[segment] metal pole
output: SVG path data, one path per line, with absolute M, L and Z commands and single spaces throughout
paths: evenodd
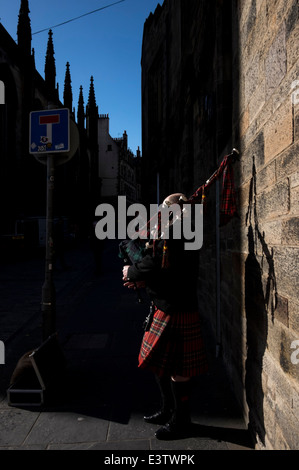
M 53 280 L 53 204 L 54 185 L 55 175 L 55 166 L 54 159 L 52 154 L 47 154 L 47 197 L 46 220 L 46 246 L 45 269 L 45 279 L 42 290 L 42 307 L 43 329 L 43 340 L 45 340 L 56 331 L 56 301 L 55 288 Z
M 216 182 L 216 357 L 218 357 L 220 353 L 221 343 L 221 312 L 220 289 L 220 227 L 219 229 L 220 223 L 220 216 L 219 197 L 220 193 L 219 186 L 219 179 Z
M 157 178 L 156 182 L 157 190 L 157 207 L 159 207 L 160 201 L 160 175 L 158 171 L 157 174 Z

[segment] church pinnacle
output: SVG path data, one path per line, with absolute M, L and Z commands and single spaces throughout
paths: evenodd
M 31 41 L 32 37 L 31 32 L 31 27 L 29 14 L 30 12 L 29 7 L 28 0 L 21 0 L 18 21 L 17 32 L 18 44 L 22 51 L 25 56 L 31 56 Z
M 46 56 L 45 63 L 45 80 L 47 88 L 49 91 L 51 96 L 50 97 L 54 100 L 58 98 L 58 94 L 55 86 L 56 76 L 56 70 L 54 54 L 53 38 L 52 40 L 53 34 L 51 28 L 49 31 L 49 35 L 48 39 Z
M 91 76 L 90 83 L 89 95 L 87 107 L 88 107 L 88 111 L 90 115 L 98 114 L 98 108 L 96 104 L 95 92 L 94 87 L 94 80 L 93 76 Z
M 83 88 L 81 84 L 80 89 L 78 102 L 77 119 L 78 125 L 80 129 L 83 129 L 84 127 L 85 114 L 84 109 L 84 105 Z
M 64 92 L 63 96 L 64 100 L 64 106 L 68 108 L 69 108 L 70 112 L 72 112 L 72 103 L 73 99 L 71 83 L 70 66 L 69 62 L 67 62 L 66 65 L 66 69 L 64 85 Z
M 98 108 L 96 104 L 94 85 L 94 81 L 93 76 L 91 76 L 88 102 L 86 108 L 86 123 L 87 135 L 92 143 L 95 150 L 98 144 L 98 129 L 97 131 L 98 125 L 98 119 L 99 117 L 98 112 Z

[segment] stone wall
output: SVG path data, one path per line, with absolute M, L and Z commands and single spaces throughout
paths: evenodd
M 244 412 L 244 417 L 259 447 L 269 449 L 297 449 L 299 445 L 298 427 L 299 355 L 298 285 L 299 237 L 298 233 L 299 209 L 298 143 L 299 99 L 299 62 L 298 57 L 299 39 L 298 0 L 166 0 L 145 23 L 142 54 L 143 152 L 145 173 L 144 194 L 153 197 L 156 189 L 156 174 L 159 170 L 161 197 L 178 190 L 190 195 L 207 180 L 233 146 L 240 150 L 240 160 L 234 166 L 239 212 L 239 217 L 218 230 L 216 219 L 216 187 L 212 187 L 207 196 L 204 214 L 204 242 L 200 251 L 199 288 L 199 306 L 205 320 L 214 332 L 216 351 L 221 351 L 235 394 Z
M 233 108 L 235 137 L 239 138 L 241 157 L 237 177 L 239 188 L 240 218 L 239 227 L 240 241 L 222 256 L 222 265 L 225 279 L 234 267 L 233 275 L 239 275 L 241 279 L 241 300 L 242 320 L 233 335 L 242 335 L 241 353 L 243 357 L 236 360 L 237 351 L 231 348 L 229 339 L 224 336 L 224 352 L 239 398 L 243 386 L 243 402 L 245 414 L 260 446 L 269 449 L 297 449 L 299 444 L 298 424 L 299 414 L 299 363 L 297 354 L 299 343 L 299 278 L 298 273 L 299 251 L 299 214 L 298 195 L 299 181 L 298 174 L 299 152 L 298 129 L 299 101 L 298 97 L 299 61 L 298 57 L 299 37 L 298 2 L 294 0 L 248 0 L 235 2 L 234 54 L 235 78 L 239 84 L 239 95 Z M 224 309 L 232 302 L 232 286 L 230 282 L 227 290 L 222 289 Z M 227 241 L 232 231 L 232 226 L 222 232 L 223 241 Z M 224 321 L 224 331 L 230 321 L 227 317 Z M 231 293 L 225 297 L 224 291 Z

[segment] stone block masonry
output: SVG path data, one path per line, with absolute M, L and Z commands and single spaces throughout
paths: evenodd
M 235 131 L 240 137 L 241 159 L 239 173 L 240 233 L 241 241 L 235 248 L 235 257 L 239 251 L 240 259 L 245 260 L 245 280 L 239 305 L 245 325 L 240 331 L 243 336 L 242 343 L 237 345 L 244 360 L 243 366 L 230 358 L 238 353 L 235 346 L 228 352 L 229 342 L 224 341 L 224 354 L 229 362 L 232 381 L 238 388 L 243 367 L 243 403 L 244 413 L 259 448 L 280 450 L 299 449 L 299 365 L 292 354 L 299 338 L 299 286 L 298 282 L 299 250 L 299 181 L 298 173 L 299 155 L 299 104 L 297 99 L 297 84 L 299 88 L 299 8 L 297 0 L 258 1 L 252 0 L 238 3 L 239 49 L 233 53 L 239 56 L 239 102 L 232 115 L 239 115 Z
M 280 450 L 299 448 L 299 410 L 298 406 L 299 386 L 299 345 L 299 292 L 298 279 L 299 245 L 299 138 L 299 35 L 298 0 L 239 0 L 210 2 L 166 0 L 145 23 L 142 53 L 143 153 L 146 195 L 154 198 L 158 171 L 160 196 L 179 190 L 189 195 L 207 179 L 234 146 L 240 150 L 240 160 L 234 166 L 239 216 L 218 230 L 215 213 L 217 193 L 211 187 L 205 200 L 203 246 L 200 252 L 198 287 L 200 311 L 213 330 L 217 353 L 221 352 L 233 388 L 243 410 L 245 420 L 259 448 Z

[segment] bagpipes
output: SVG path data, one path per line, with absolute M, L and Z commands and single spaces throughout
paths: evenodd
M 123 261 L 125 265 L 132 265 L 142 259 L 145 253 L 145 240 L 141 240 L 139 237 L 135 239 L 123 240 L 119 245 L 119 256 Z M 142 304 L 143 300 L 135 283 L 135 289 L 137 297 L 137 302 Z
M 200 203 L 204 205 L 208 189 L 218 180 L 222 177 L 222 190 L 220 208 L 220 226 L 226 225 L 233 217 L 237 216 L 237 208 L 234 185 L 233 163 L 239 160 L 239 151 L 234 148 L 230 154 L 225 156 L 219 167 L 204 184 L 199 187 L 189 199 L 180 201 L 181 205 L 186 204 L 193 204 Z M 142 260 L 146 252 L 146 246 L 150 238 L 159 239 L 161 232 L 161 226 L 159 226 L 160 217 L 160 213 L 158 208 L 158 225 L 153 236 L 150 231 L 150 226 L 151 220 L 141 229 L 140 233 L 147 236 L 142 238 L 138 237 L 127 240 L 123 240 L 119 245 L 119 257 L 122 258 L 125 264 L 133 264 Z M 137 288 L 138 302 L 142 302 Z
M 124 240 L 119 244 L 119 257 L 123 259 L 124 263 L 131 265 L 137 262 L 141 261 L 145 253 L 145 244 L 146 240 L 143 240 L 139 238 Z
M 141 260 L 145 254 L 145 248 L 146 240 L 137 239 L 123 240 L 119 245 L 119 257 L 123 259 L 124 264 L 131 265 Z M 143 331 L 149 331 L 153 318 L 155 309 L 154 308 L 153 302 L 150 302 L 149 312 L 145 319 L 143 323 Z M 143 300 L 140 294 L 139 290 L 136 285 L 135 289 L 138 303 L 143 303 Z
M 233 148 L 231 153 L 225 156 L 219 167 L 204 184 L 200 186 L 190 198 L 185 202 L 187 203 L 194 204 L 199 202 L 204 205 L 206 197 L 206 193 L 213 184 L 222 177 L 223 178 L 222 185 L 222 190 L 220 208 L 220 225 L 222 226 L 227 224 L 233 217 L 237 216 L 237 207 L 235 193 L 233 164 L 240 158 L 238 149 Z

